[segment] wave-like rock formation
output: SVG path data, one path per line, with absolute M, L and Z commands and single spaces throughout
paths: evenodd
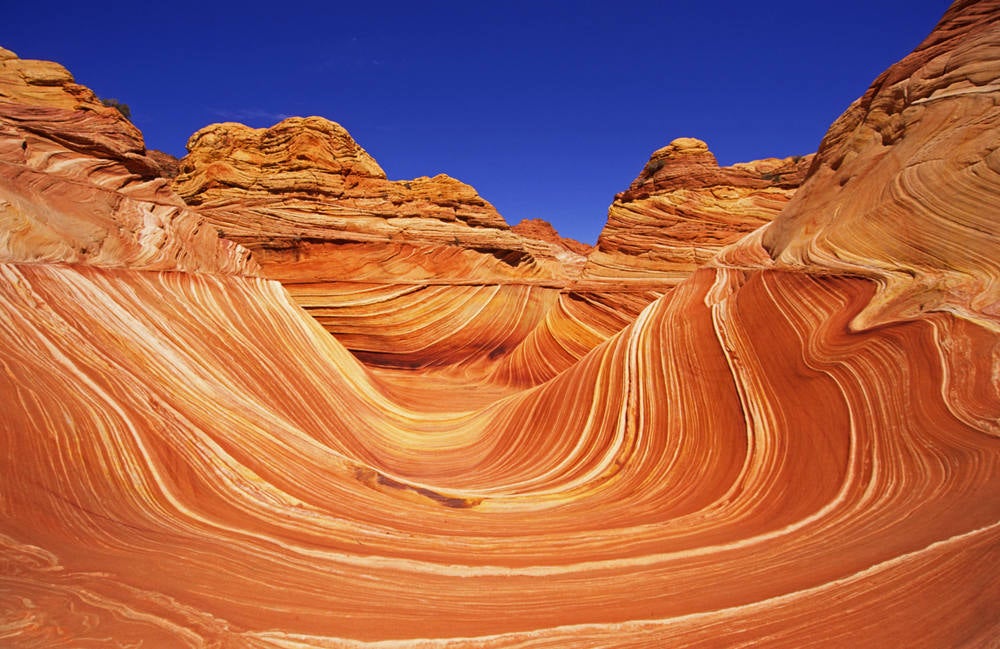
M 287 119 L 268 129 L 255 129 L 232 123 L 211 125 L 192 136 L 173 187 L 228 238 L 250 249 L 266 277 L 280 281 L 300 305 L 365 361 L 388 367 L 479 365 L 512 349 L 538 325 L 569 280 L 578 276 L 586 260 L 581 244 L 563 239 L 537 221 L 514 229 L 471 187 L 446 175 L 391 182 L 376 161 L 338 124 L 319 117 Z
M 536 328 L 490 372 L 493 379 L 524 386 L 538 384 L 559 374 L 637 317 L 647 305 L 666 294 L 724 247 L 772 220 L 788 202 L 803 179 L 813 156 L 761 160 L 720 168 L 704 142 L 691 138 L 680 138 L 653 153 L 648 163 L 629 189 L 617 195 L 608 212 L 608 219 L 595 248 L 587 251 L 586 262 Z
M 581 357 L 548 379 L 492 380 L 490 374 L 383 368 L 346 348 L 273 279 L 200 269 L 155 270 L 70 259 L 13 258 L 0 265 L 0 441 L 0 637 L 8 647 L 110 646 L 307 648 L 359 647 L 994 647 L 1000 634 L 1000 327 L 994 309 L 997 227 L 992 210 L 1000 198 L 995 152 L 1000 143 L 1000 1 L 957 2 L 923 45 L 887 73 L 831 128 L 804 183 L 781 214 L 688 275 L 603 341 L 580 322 Z M 47 212 L 43 193 L 25 193 L 20 210 L 66 229 L 90 218 L 87 210 Z M 534 308 L 523 295 L 503 297 L 468 322 L 497 318 L 500 332 Z M 3 167 L 5 187 L 36 181 L 16 159 Z M 498 367 L 516 351 L 500 350 L 491 361 Z M 80 163 L 99 181 L 102 165 Z
M 214 124 L 193 135 L 173 185 L 186 201 L 219 227 L 225 236 L 250 248 L 269 275 L 290 284 L 299 279 L 382 279 L 399 276 L 416 279 L 549 282 L 564 280 L 568 259 L 581 256 L 559 240 L 526 239 L 512 232 L 505 220 L 472 187 L 443 174 L 403 181 L 389 181 L 380 166 L 340 125 L 320 117 L 289 118 L 268 129 L 254 129 L 235 123 Z
M 954 311 L 993 328 L 1000 313 L 1000 255 L 997 251 L 997 198 L 1000 194 L 1000 113 L 996 109 L 1000 77 L 997 51 L 998 39 L 993 3 L 968 3 L 965 11 L 940 26 L 922 46 L 886 72 L 833 125 L 820 146 L 813 174 L 779 219 L 724 255 L 721 263 L 758 265 L 784 269 L 857 274 L 877 280 L 881 291 L 857 323 L 862 327 L 937 310 Z

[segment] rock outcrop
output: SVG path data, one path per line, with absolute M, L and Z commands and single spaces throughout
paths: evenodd
M 179 159 L 167 153 L 156 150 L 147 150 L 146 155 L 156 163 L 159 169 L 159 175 L 164 178 L 171 179 L 175 178 L 179 174 L 180 168 L 180 163 Z
M 878 296 L 860 316 L 856 326 L 866 326 L 914 317 L 932 310 L 954 311 L 992 327 L 1000 313 L 1000 263 L 996 198 L 1000 193 L 1000 113 L 995 108 L 1000 77 L 996 48 L 1000 35 L 993 2 L 958 2 L 951 15 L 918 49 L 887 71 L 833 125 L 822 142 L 810 178 L 779 218 L 724 254 L 722 264 L 752 263 L 775 268 L 855 274 L 875 279 L 881 287 Z
M 813 156 L 761 160 L 720 168 L 704 142 L 691 138 L 681 138 L 654 152 L 642 172 L 627 190 L 617 195 L 609 210 L 608 220 L 595 248 L 587 251 L 586 263 L 539 325 L 491 371 L 492 378 L 525 386 L 549 380 L 579 361 L 586 353 L 634 320 L 647 305 L 666 294 L 724 247 L 773 219 L 791 198 L 807 172 Z M 544 227 L 534 226 L 524 230 L 545 237 Z
M 108 267 L 191 270 L 251 274 L 256 268 L 245 249 L 219 238 L 216 230 L 190 211 L 159 174 L 159 166 L 146 155 L 141 133 L 114 108 L 104 106 L 90 90 L 73 82 L 72 75 L 61 66 L 50 62 L 21 60 L 7 50 L 0 50 L 0 261 L 83 263 Z
M 653 153 L 643 170 L 627 190 L 617 195 L 609 210 L 608 221 L 585 268 L 581 285 L 615 282 L 625 286 L 638 283 L 676 284 L 711 259 L 720 249 L 770 221 L 783 209 L 803 180 L 812 160 L 812 155 L 781 159 L 767 159 L 720 168 L 705 142 L 691 138 L 679 138 Z
M 473 365 L 508 353 L 534 329 L 557 298 L 558 290 L 579 273 L 586 260 L 578 245 L 555 236 L 539 236 L 537 227 L 524 237 L 511 229 L 495 209 L 470 186 L 444 175 L 391 182 L 378 164 L 340 125 L 319 117 L 287 119 L 266 130 L 231 123 L 209 126 L 192 136 L 173 187 L 228 238 L 252 250 L 266 277 L 280 281 L 301 306 L 365 361 L 388 367 Z
M 720 252 L 554 377 L 527 388 L 458 366 L 456 373 L 365 363 L 303 311 L 277 281 L 180 267 L 167 272 L 35 257 L 0 264 L 0 632 L 6 646 L 204 646 L 273 649 L 348 647 L 900 647 L 928 649 L 995 646 L 1000 616 L 1000 399 L 997 387 L 998 316 L 992 310 L 998 232 L 992 209 L 1000 200 L 995 154 L 1000 141 L 1000 54 L 1000 1 L 957 2 L 914 54 L 889 70 L 831 130 L 800 189 L 777 218 Z M 489 332 L 511 331 L 538 284 L 521 283 L 526 293 L 501 295 L 465 312 L 470 346 Z M 5 183 L 19 187 L 29 161 L 13 159 L 0 168 Z M 381 321 L 369 310 L 369 326 L 394 328 L 401 311 L 386 310 Z M 575 317 L 568 290 L 554 300 L 567 322 Z M 61 222 L 89 222 L 83 201 Z M 60 128 L 88 114 L 63 108 Z M 417 310 L 412 329 L 424 327 L 434 309 Z M 42 219 L 42 205 L 25 203 L 29 218 Z M 77 151 L 74 166 L 101 167 Z M 579 339 L 600 333 L 579 321 Z M 540 358 L 559 355 L 537 339 Z M 503 351 L 492 360 L 498 368 L 515 352 Z M 472 282 L 473 296 L 493 289 Z
M 225 236 L 252 249 L 268 275 L 292 284 L 297 274 L 312 280 L 460 279 L 486 282 L 519 281 L 550 283 L 566 281 L 562 258 L 570 251 L 560 244 L 528 245 L 472 187 L 445 175 L 390 182 L 379 165 L 340 125 L 319 117 L 289 118 L 268 129 L 254 129 L 235 123 L 214 124 L 192 135 L 174 186 L 189 204 L 222 229 Z M 391 265 L 386 266 L 386 249 L 400 248 Z

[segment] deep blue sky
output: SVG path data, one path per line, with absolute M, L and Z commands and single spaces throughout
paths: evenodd
M 228 120 L 266 127 L 289 115 L 320 115 L 343 124 L 395 180 L 444 172 L 471 184 L 513 224 L 523 218 L 546 218 L 564 235 L 592 243 L 603 225 L 609 202 L 635 178 L 652 151 L 681 135 L 705 139 L 722 164 L 813 152 L 829 125 L 880 72 L 912 50 L 934 26 L 949 4 L 939 0 L 742 1 L 614 2 L 313 2 L 106 2 L 14 2 L 5 8 L 0 44 L 23 57 L 56 60 L 99 95 L 128 103 L 149 147 L 183 156 L 188 136 L 209 123 Z

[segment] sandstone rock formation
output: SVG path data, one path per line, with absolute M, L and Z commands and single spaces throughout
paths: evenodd
M 445 372 L 367 365 L 304 312 L 278 282 L 232 273 L 152 270 L 35 258 L 0 263 L 0 512 L 0 635 L 7 646 L 360 647 L 991 647 L 1000 632 L 1000 400 L 996 382 L 1000 329 L 992 305 L 998 229 L 991 209 L 1000 199 L 995 152 L 1000 146 L 1000 71 L 1000 1 L 958 2 L 915 53 L 890 70 L 832 128 L 799 192 L 776 219 L 718 253 L 572 365 L 528 389 L 482 372 Z M 529 310 L 525 293 L 465 313 L 471 329 L 488 331 L 477 319 L 501 316 L 500 331 Z M 5 184 L 20 189 L 28 162 L 13 160 L 1 168 Z M 548 288 L 559 306 L 572 321 L 571 292 Z M 63 223 L 90 219 L 88 210 L 65 210 Z M 96 174 L 103 166 L 76 153 L 77 166 Z M 22 208 L 35 220 L 47 209 L 37 201 Z M 537 340 L 541 359 L 559 355 Z M 507 350 L 492 359 L 498 368 L 515 352 Z M 579 321 L 579 338 L 598 335 Z
M 255 270 L 247 251 L 218 237 L 217 231 L 192 213 L 158 173 L 159 166 L 146 156 L 141 133 L 114 108 L 105 107 L 91 91 L 73 82 L 72 76 L 61 66 L 52 62 L 20 60 L 10 50 L 0 50 L 0 261 L 84 263 L 108 267 L 218 271 L 243 273 Z
M 179 174 L 180 168 L 180 162 L 176 157 L 164 152 L 156 150 L 147 150 L 146 155 L 156 163 L 159 168 L 159 175 L 164 178 L 171 179 L 175 178 Z
M 880 286 L 879 294 L 858 320 L 858 327 L 907 318 L 936 310 L 953 311 L 992 327 L 1000 313 L 1000 257 L 997 253 L 997 224 L 996 197 L 1000 191 L 999 114 L 995 109 L 1000 73 L 996 53 L 998 28 L 992 3 L 961 2 L 962 11 L 941 25 L 918 49 L 887 71 L 833 125 L 820 146 L 813 174 L 778 220 L 723 256 L 726 264 L 752 263 L 789 270 L 829 270 L 874 278 Z
M 589 257 L 581 284 L 676 284 L 711 259 L 720 249 L 770 221 L 782 210 L 804 178 L 813 155 L 782 159 L 767 159 L 720 168 L 705 142 L 691 138 L 679 138 L 653 153 L 643 170 L 627 190 L 617 195 L 609 210 L 608 222 L 601 234 L 596 249 Z
M 209 126 L 193 135 L 174 186 L 184 199 L 219 227 L 227 237 L 250 248 L 269 274 L 292 285 L 297 273 L 311 280 L 384 280 L 388 278 L 513 280 L 549 283 L 566 280 L 561 257 L 573 253 L 561 243 L 535 244 L 530 252 L 495 209 L 466 184 L 444 175 L 391 182 L 376 162 L 340 125 L 319 117 L 287 119 L 268 129 L 254 129 L 230 122 Z M 387 265 L 385 250 L 393 246 L 399 249 Z
M 491 371 L 491 378 L 524 386 L 549 380 L 581 359 L 586 353 L 634 320 L 647 305 L 666 294 L 724 247 L 773 219 L 790 199 L 806 174 L 813 156 L 761 160 L 720 168 L 704 142 L 691 138 L 681 138 L 654 152 L 640 175 L 627 190 L 617 195 L 609 210 L 608 221 L 595 248 L 587 252 L 586 263 L 539 325 Z M 542 227 L 521 230 L 544 236 Z
M 530 334 L 557 298 L 559 289 L 579 273 L 586 260 L 578 245 L 529 227 L 525 237 L 510 229 L 502 216 L 471 187 L 446 175 L 391 182 L 376 161 L 339 125 L 319 117 L 287 119 L 266 130 L 231 123 L 209 126 L 192 136 L 173 187 L 227 237 L 252 250 L 266 277 L 280 281 L 302 307 L 365 361 L 387 367 L 446 366 L 480 364 L 505 353 Z

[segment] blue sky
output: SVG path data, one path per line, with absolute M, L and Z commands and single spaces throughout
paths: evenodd
M 343 124 L 394 180 L 445 173 L 471 184 L 512 224 L 524 218 L 545 218 L 564 235 L 594 243 L 615 193 L 626 188 L 652 152 L 678 136 L 705 139 L 722 164 L 813 152 L 831 122 L 887 67 L 911 51 L 937 23 L 949 3 L 925 0 L 768 1 L 632 2 L 334 2 L 260 3 L 192 2 L 18 2 L 5 9 L 0 44 L 23 57 L 58 61 L 101 96 L 127 102 L 149 146 L 182 156 L 187 138 L 202 126 L 225 120 L 267 127 L 289 115 L 320 115 Z

